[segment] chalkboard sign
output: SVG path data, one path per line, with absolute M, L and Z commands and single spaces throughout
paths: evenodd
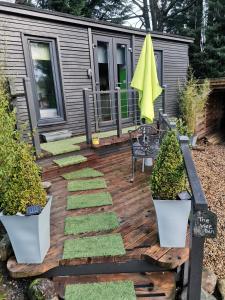
M 194 215 L 194 219 L 193 233 L 195 237 L 201 237 L 212 238 L 216 238 L 217 232 L 217 215 L 210 211 L 197 211 Z

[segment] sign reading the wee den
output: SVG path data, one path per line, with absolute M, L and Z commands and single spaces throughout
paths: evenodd
M 194 217 L 193 235 L 196 237 L 216 238 L 217 232 L 217 215 L 210 211 L 198 211 L 194 214 L 193 218 Z

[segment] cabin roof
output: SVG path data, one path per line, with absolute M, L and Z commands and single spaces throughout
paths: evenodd
M 72 25 L 79 25 L 93 28 L 98 29 L 102 29 L 112 31 L 118 31 L 122 33 L 133 34 L 143 36 L 147 33 L 145 30 L 138 29 L 127 26 L 115 24 L 110 22 L 100 21 L 83 17 L 79 17 L 64 13 L 63 13 L 30 7 L 23 5 L 13 4 L 8 2 L 0 1 L 0 12 L 8 14 L 11 14 L 23 16 L 27 18 L 34 18 L 46 20 L 56 22 L 62 23 L 66 23 Z M 189 37 L 174 35 L 151 31 L 151 36 L 154 38 L 166 40 L 171 40 L 177 42 L 188 43 L 193 43 L 193 39 Z

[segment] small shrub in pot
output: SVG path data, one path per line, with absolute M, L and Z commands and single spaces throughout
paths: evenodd
M 179 145 L 175 131 L 169 131 L 163 139 L 157 159 L 156 159 L 151 178 L 151 188 L 154 201 L 153 199 L 157 217 L 157 221 L 160 243 L 161 247 L 185 247 L 187 225 L 191 207 L 191 201 L 176 200 L 177 194 L 183 191 L 186 187 L 186 179 L 183 160 Z
M 11 109 L 9 100 L 11 100 L 7 92 L 7 81 L 0 69 L 0 207 L 1 213 L 0 218 L 8 233 L 18 262 L 25 263 L 41 263 L 50 245 L 50 212 L 51 200 L 47 202 L 47 196 L 41 184 L 40 169 L 35 162 L 35 158 L 32 152 L 32 146 L 24 141 L 21 134 L 16 128 L 16 111 Z M 25 216 L 27 206 L 38 205 L 42 207 L 42 211 L 39 215 L 29 216 Z M 46 227 L 42 228 L 42 224 Z
M 165 136 L 162 142 L 159 153 L 154 165 L 151 178 L 151 188 L 154 199 L 176 199 L 177 194 L 181 192 L 185 189 L 186 185 L 186 180 L 184 168 L 183 158 L 180 149 L 178 140 L 174 131 L 169 131 Z

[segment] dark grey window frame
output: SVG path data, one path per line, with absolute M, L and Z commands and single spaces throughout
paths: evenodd
M 31 81 L 35 107 L 38 122 L 38 126 L 45 126 L 64 123 L 66 122 L 65 108 L 64 97 L 62 82 L 62 78 L 60 65 L 58 44 L 58 40 L 54 37 L 40 36 L 25 34 L 22 35 L 25 60 L 27 72 L 28 77 L 30 77 Z M 56 97 L 57 109 L 60 116 L 53 118 L 40 118 L 40 111 L 37 99 L 38 99 L 36 91 L 34 76 L 33 64 L 31 55 L 30 42 L 36 42 L 45 43 L 49 44 L 53 76 L 55 92 Z

